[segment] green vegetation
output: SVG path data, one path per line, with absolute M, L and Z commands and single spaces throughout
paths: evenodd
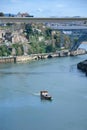
M 6 45 L 2 45 L 4 46 L 0 46 L 0 56 L 7 56 L 11 54 L 11 51 L 8 49 Z
M 4 15 L 4 13 L 2 12 L 0 12 L 0 17 L 3 17 Z
M 46 27 L 42 24 L 23 24 L 25 25 L 21 24 L 19 27 L 19 25 L 7 23 L 7 26 L 5 26 L 10 28 L 8 28 L 11 32 L 11 28 L 15 28 L 13 29 L 18 30 L 19 28 L 19 32 L 22 28 L 23 30 L 22 35 L 26 38 L 28 42 L 27 43 L 23 43 L 19 42 L 10 44 L 9 47 L 3 44 L 4 45 L 0 46 L 0 56 L 4 56 L 13 55 L 18 56 L 26 54 L 44 53 L 56 52 L 57 51 L 63 49 L 61 48 L 68 49 L 70 45 L 70 40 L 69 36 L 68 36 L 64 34 L 60 34 L 62 33 L 59 31 L 54 31 L 51 29 Z M 9 35 L 8 40 L 10 36 L 10 32 Z M 4 30 L 6 29 L 5 27 Z M 20 32 L 19 35 L 20 37 Z M 12 32 L 11 33 L 12 35 Z M 25 48 L 27 49 L 24 49 Z
M 61 33 L 58 31 L 56 31 L 53 33 L 52 29 L 48 28 L 45 28 L 42 32 L 42 29 L 41 31 L 39 27 L 37 28 L 34 27 L 34 28 L 29 24 L 30 25 L 26 25 L 25 29 L 26 35 L 30 43 L 29 42 L 30 47 L 28 53 L 28 54 L 35 53 L 45 53 L 54 52 L 62 49 L 61 48 L 63 45 L 65 49 L 66 48 L 69 48 L 70 42 L 70 40 L 68 36 L 64 35 L 63 36 L 64 40 L 64 44 L 63 42 L 61 47 Z M 44 38 L 40 41 L 38 40 L 40 37 Z
M 26 38 L 29 40 L 29 36 L 32 35 L 33 35 L 32 25 L 30 24 L 26 24 L 25 27 Z
M 14 49 L 13 55 L 15 55 L 20 56 L 24 54 L 23 45 L 21 44 L 16 44 L 18 43 L 12 45 L 12 47 L 13 51 Z

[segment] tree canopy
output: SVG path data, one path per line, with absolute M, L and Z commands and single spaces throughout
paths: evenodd
M 4 13 L 2 12 L 0 12 L 0 17 L 3 17 L 4 15 Z

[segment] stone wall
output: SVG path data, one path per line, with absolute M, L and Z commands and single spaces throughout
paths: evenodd
M 76 51 L 72 51 L 70 52 L 70 56 L 73 56 L 85 54 L 87 53 L 85 49 L 77 49 Z
M 34 59 L 38 57 L 35 56 L 17 56 L 16 58 L 16 62 L 24 62 L 34 60 L 36 60 Z
M 12 63 L 13 62 L 14 63 L 16 61 L 14 57 L 0 57 L 0 63 Z

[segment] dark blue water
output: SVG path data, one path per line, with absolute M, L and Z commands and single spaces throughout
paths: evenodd
M 46 60 L 37 61 L 29 63 L 11 64 L 0 64 L 0 130 L 87 130 L 87 78 L 84 73 L 80 72 L 82 71 L 77 70 L 77 63 L 86 59 L 87 59 L 87 55 L 79 55 L 81 56 L 72 57 L 68 57 L 58 58 Z M 39 94 L 40 90 L 48 90 L 51 95 L 52 95 L 53 99 L 52 101 L 41 101 Z

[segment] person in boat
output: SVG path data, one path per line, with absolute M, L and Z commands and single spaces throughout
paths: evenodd
M 41 94 L 44 96 L 48 96 L 48 94 L 49 93 L 45 92 Z

